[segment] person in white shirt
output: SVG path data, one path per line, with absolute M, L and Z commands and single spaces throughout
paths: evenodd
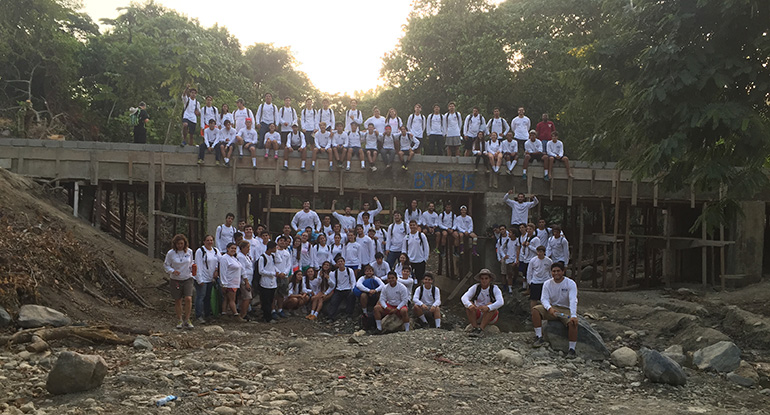
M 240 97 L 236 102 L 237 109 L 231 116 L 233 123 L 233 128 L 239 130 L 245 127 L 247 118 L 254 118 L 253 112 L 249 109 L 245 107 L 245 101 Z
M 439 219 L 438 220 L 439 237 L 437 237 L 437 245 L 436 250 L 441 256 L 445 256 L 447 247 L 454 246 L 454 240 L 456 236 L 454 221 L 455 220 L 455 216 L 452 211 L 452 205 L 448 201 L 444 206 L 444 211 L 438 215 Z
M 501 140 L 505 137 L 510 130 L 510 126 L 506 120 L 500 116 L 500 110 L 497 106 L 493 111 L 493 118 L 488 121 L 487 126 L 487 130 L 489 134 L 495 132 Z
M 408 225 L 402 221 L 402 216 L 400 212 L 393 212 L 393 223 L 389 225 L 387 233 L 388 237 L 388 246 L 386 252 L 386 261 L 393 267 L 402 251 L 403 241 L 408 232 Z
M 259 290 L 260 302 L 263 315 L 263 320 L 268 323 L 273 321 L 273 305 L 277 288 L 277 280 L 281 274 L 277 268 L 275 256 L 277 244 L 273 241 L 269 241 L 266 246 L 266 252 L 257 258 L 255 266 L 259 272 Z
M 333 321 L 336 320 L 340 306 L 344 305 L 347 316 L 352 316 L 354 310 L 355 300 L 355 296 L 351 293 L 356 284 L 356 279 L 355 270 L 346 267 L 346 260 L 339 254 L 335 259 L 336 267 L 330 274 L 330 284 L 334 289 L 327 311 L 328 318 Z
M 393 133 L 400 131 L 400 127 L 404 124 L 399 116 L 398 118 L 397 111 L 393 108 L 389 108 L 388 113 L 385 120 L 386 126 L 390 126 Z
M 345 148 L 347 148 L 346 161 L 346 171 L 350 171 L 350 164 L 353 154 L 357 154 L 361 164 L 361 168 L 365 170 L 365 159 L 364 152 L 361 147 L 362 141 L 362 133 L 358 129 L 358 124 L 352 122 L 351 126 L 351 130 L 345 134 L 346 139 Z
M 316 244 L 311 248 L 312 266 L 318 270 L 324 262 L 329 261 L 329 262 L 333 261 L 332 249 L 331 244 L 328 243 L 328 238 L 326 234 L 322 233 L 316 238 Z
M 486 149 L 487 141 L 485 140 L 484 131 L 479 131 L 476 136 L 476 138 L 472 141 L 471 150 L 471 154 L 475 159 L 474 167 L 474 171 L 478 171 L 479 162 L 483 161 L 485 168 L 485 173 L 488 174 L 490 173 L 491 167 L 489 163 L 489 159 L 486 154 Z
M 403 285 L 407 288 L 407 292 L 410 296 L 415 283 L 415 280 L 413 276 L 413 271 L 410 263 L 403 252 L 400 257 L 404 257 L 405 261 L 399 271 L 398 266 L 395 268 L 398 275 L 400 270 L 400 277 L 398 278 L 398 282 Z
M 569 244 L 566 238 L 562 235 L 560 226 L 554 224 L 553 229 L 553 235 L 547 240 L 546 251 L 546 255 L 554 261 L 552 262 L 562 262 L 566 267 L 569 263 L 570 253 L 569 248 Z
M 542 337 L 542 319 L 552 321 L 558 320 L 568 328 L 568 336 L 569 344 L 566 358 L 573 360 L 576 356 L 576 348 L 578 333 L 578 321 L 577 314 L 578 292 L 576 282 L 564 276 L 565 265 L 557 262 L 551 266 L 551 278 L 544 283 L 540 300 L 541 304 L 532 308 L 532 320 L 535 331 L 536 339 L 532 346 L 539 347 L 545 343 Z
M 527 140 L 529 136 L 528 133 L 531 128 L 531 122 L 529 118 L 524 115 L 526 110 L 522 107 L 518 107 L 518 115 L 511 120 L 510 126 L 514 133 L 514 138 L 522 142 Z
M 540 300 L 542 292 L 543 285 L 547 280 L 551 278 L 551 265 L 555 262 L 546 256 L 546 249 L 543 245 L 536 247 L 536 257 L 532 258 L 527 269 L 527 273 L 526 277 L 528 285 L 530 304 L 530 309 L 536 306 Z
M 242 155 L 244 148 L 251 153 L 252 162 L 253 168 L 256 168 L 256 154 L 258 138 L 258 132 L 252 127 L 253 121 L 251 118 L 246 118 L 244 128 L 240 129 L 236 136 L 236 145 L 242 146 L 239 149 Z
M 229 109 L 229 105 L 225 103 L 221 107 L 218 117 L 218 121 L 217 125 L 220 130 L 223 128 L 225 120 L 229 120 L 232 126 L 236 122 L 233 116 L 233 112 L 232 114 Z
M 306 227 L 310 227 L 316 232 L 320 232 L 321 226 L 321 221 L 316 212 L 310 209 L 310 202 L 306 200 L 303 204 L 303 209 L 297 212 L 294 216 L 291 222 L 291 227 L 296 231 L 304 230 Z
M 434 278 L 432 273 L 425 273 L 421 283 L 414 292 L 412 300 L 414 304 L 413 309 L 413 315 L 419 319 L 425 326 L 430 326 L 426 316 L 431 316 L 437 329 L 441 327 L 441 313 L 440 309 L 441 303 L 440 289 L 434 285 Z
M 556 160 L 564 164 L 568 177 L 572 178 L 573 176 L 570 170 L 569 160 L 568 157 L 564 156 L 564 146 L 562 141 L 558 139 L 558 132 L 554 131 L 552 134 L 552 139 L 547 144 L 547 154 L 549 159 L 549 163 L 552 169 L 555 165 Z M 546 180 L 548 180 L 548 176 L 546 176 Z
M 246 315 L 252 298 L 252 281 L 254 270 L 254 261 L 250 254 L 250 249 L 251 245 L 247 240 L 242 240 L 238 245 L 238 252 L 236 257 L 242 266 L 241 271 L 240 286 L 238 292 L 238 296 L 240 300 L 238 318 L 241 321 L 247 321 Z
M 302 129 L 304 132 L 308 145 L 315 145 L 315 134 L 319 131 L 318 112 L 317 110 L 313 109 L 313 100 L 310 98 L 306 98 L 305 106 L 301 111 L 300 116 Z
M 337 122 L 335 126 L 335 130 L 330 133 L 330 147 L 328 151 L 330 162 L 330 170 L 333 170 L 333 166 L 332 162 L 336 160 L 338 168 L 343 168 L 343 162 L 346 158 L 348 150 L 346 149 L 347 137 L 347 133 L 343 129 L 343 125 L 341 122 Z M 349 160 L 348 165 L 349 167 Z
M 409 223 L 410 233 L 404 237 L 401 252 L 406 254 L 411 264 L 413 271 L 413 276 L 420 284 L 425 273 L 426 266 L 430 251 L 429 243 L 426 235 L 420 232 L 417 220 L 413 219 Z
M 532 196 L 531 201 L 526 201 L 526 197 L 523 193 L 519 193 L 514 201 L 511 197 L 515 192 L 512 188 L 509 192 L 504 195 L 503 202 L 512 208 L 511 224 L 517 227 L 522 224 L 528 224 L 528 218 L 529 210 L 535 207 L 539 202 L 536 196 Z
M 498 173 L 503 160 L 503 155 L 501 151 L 501 144 L 499 140 L 496 132 L 492 132 L 486 146 L 486 155 L 489 159 L 490 164 L 494 172 Z
M 426 117 L 426 131 L 428 138 L 427 147 L 425 147 L 425 155 L 435 155 L 439 156 L 444 154 L 444 118 L 440 111 L 441 111 L 439 104 L 433 104 L 433 112 Z
M 188 84 L 182 95 L 182 101 L 184 105 L 182 120 L 182 139 L 181 146 L 184 147 L 188 142 L 192 144 L 197 131 L 197 120 L 200 113 L 200 104 L 197 100 L 197 89 L 192 87 Z
M 344 214 L 338 213 L 335 208 L 337 201 L 336 199 L 332 201 L 331 209 L 333 217 L 338 221 L 341 226 L 341 230 L 346 233 L 354 230 L 357 222 L 356 217 L 352 216 L 352 210 L 350 206 L 345 206 L 344 210 Z
M 398 152 L 399 160 L 401 161 L 403 170 L 408 172 L 408 166 L 420 145 L 420 140 L 407 131 L 407 127 L 402 125 L 399 140 L 400 148 Z
M 255 258 L 261 254 L 259 246 L 262 245 L 262 241 L 261 237 L 254 234 L 254 230 L 253 225 L 249 224 L 244 225 L 243 240 L 249 242 L 250 246 L 249 254 L 253 258 Z
M 380 115 L 380 110 L 376 105 L 373 109 L 373 115 L 366 120 L 362 125 L 367 126 L 370 124 L 374 125 L 375 129 L 380 134 L 384 133 L 386 123 L 386 119 Z
M 362 243 L 357 240 L 356 234 L 355 230 L 347 233 L 347 236 L 342 255 L 348 268 L 357 271 L 363 263 L 361 260 L 362 255 L 364 255 L 364 247 Z
M 474 227 L 472 217 L 468 215 L 468 209 L 464 205 L 460 207 L 460 215 L 455 218 L 456 239 L 455 237 L 456 247 L 459 245 L 459 254 L 463 255 L 465 251 L 465 238 L 467 237 L 471 239 L 472 245 L 472 256 L 479 256 L 477 249 L 478 238 L 474 231 Z
M 499 260 L 501 267 L 501 278 L 505 279 L 503 283 L 509 294 L 512 294 L 515 272 L 514 264 L 516 257 L 515 242 L 512 240 L 513 232 L 509 233 L 505 225 L 501 225 L 499 229 L 499 237 L 496 245 L 498 262 Z
M 293 273 L 292 277 L 289 281 L 289 292 L 288 296 L 284 301 L 283 308 L 289 310 L 296 310 L 305 305 L 310 301 L 310 295 L 311 291 L 310 288 L 305 285 L 305 272 L 298 270 Z M 308 268 L 307 271 L 308 271 L 315 272 L 314 268 Z
M 295 151 L 299 152 L 301 159 L 301 169 L 304 173 L 306 170 L 306 147 L 307 147 L 304 134 L 299 131 L 299 127 L 295 122 L 291 128 L 291 132 L 288 133 L 287 138 L 286 145 L 284 149 L 283 161 L 284 163 L 283 170 L 288 170 L 288 159 L 291 153 Z
M 439 245 L 440 237 L 440 232 L 436 232 L 437 229 L 439 216 L 435 211 L 435 205 L 433 202 L 429 202 L 427 208 L 420 216 L 418 223 L 420 224 L 422 232 L 426 234 L 426 236 L 436 236 L 436 247 L 440 246 Z
M 380 134 L 375 128 L 374 123 L 369 123 L 367 126 L 367 131 L 362 134 L 364 147 L 364 151 L 372 172 L 376 172 L 377 167 L 374 165 L 377 157 Z M 384 130 L 389 132 L 390 130 L 389 126 L 385 126 Z M 365 164 L 362 162 L 362 168 L 365 168 Z
M 219 273 L 218 269 L 220 252 L 214 245 L 214 237 L 206 234 L 203 244 L 195 253 L 196 275 L 193 276 L 195 280 L 195 314 L 198 322 L 202 324 L 206 322 L 205 318 L 213 316 L 211 308 L 211 295 L 215 280 L 219 278 Z
M 205 123 L 204 130 L 208 128 L 208 123 L 210 119 L 219 120 L 219 111 L 213 104 L 213 96 L 209 95 L 205 97 L 205 105 L 201 108 L 200 121 L 203 126 Z
M 359 259 L 361 266 L 369 264 L 374 261 L 374 257 L 376 253 L 376 248 L 374 240 L 368 236 L 369 232 L 368 231 L 375 231 L 371 228 L 366 232 L 365 233 L 363 225 L 356 225 L 356 234 L 357 240 L 362 249 L 359 252 Z
M 374 307 L 379 300 L 379 291 L 384 284 L 382 280 L 376 277 L 373 267 L 367 264 L 363 269 L 363 275 L 358 279 L 352 293 L 358 298 L 364 316 L 369 316 L 369 309 Z
M 444 116 L 444 133 L 447 156 L 459 156 L 459 149 L 461 142 L 462 130 L 461 132 L 462 124 L 462 118 L 460 113 L 455 111 L 456 105 L 454 101 L 448 103 L 448 111 Z
M 386 282 L 388 273 L 391 269 L 390 266 L 384 259 L 384 254 L 380 252 L 375 253 L 375 258 L 374 262 L 370 263 L 376 277 Z
M 176 328 L 179 329 L 185 328 L 190 329 L 194 328 L 191 321 L 192 303 L 192 299 L 194 287 L 193 269 L 194 261 L 193 251 L 189 247 L 189 243 L 187 239 L 184 235 L 176 234 L 172 240 L 171 244 L 172 248 L 166 254 L 164 264 L 164 268 L 169 277 L 169 285 L 172 297 L 175 302 L 175 310 L 178 322 Z
M 417 221 L 417 225 L 421 225 L 421 221 L 422 211 L 418 207 L 418 203 L 416 199 L 413 199 L 405 210 L 404 212 L 403 219 L 405 222 L 409 223 L 413 220 Z
M 204 132 L 204 137 L 203 142 L 199 145 L 198 164 L 204 164 L 204 157 L 206 153 L 214 153 L 217 167 L 220 163 L 220 157 L 221 153 L 219 149 L 219 130 L 216 126 L 216 121 L 213 119 L 209 119 L 208 127 Z
M 500 150 L 506 163 L 507 173 L 508 175 L 512 175 L 518 160 L 518 142 L 514 141 L 513 134 L 510 130 L 505 136 L 505 140 L 501 141 Z
M 236 145 L 237 141 L 237 131 L 231 127 L 229 120 L 225 120 L 224 124 L 224 128 L 220 130 L 218 134 L 219 138 L 219 145 L 221 152 L 221 157 L 223 160 L 225 166 L 229 166 L 230 160 L 233 150 Z
M 496 324 L 499 316 L 499 310 L 504 304 L 503 294 L 497 286 L 492 283 L 495 277 L 493 273 L 487 269 L 482 269 L 475 277 L 477 283 L 470 287 L 462 297 L 461 300 L 466 310 L 466 316 L 473 330 L 474 335 L 480 335 L 487 326 Z
M 526 289 L 528 283 L 527 283 L 526 279 L 529 263 L 536 255 L 536 247 L 543 245 L 534 232 L 535 228 L 534 224 L 531 223 L 526 225 L 526 232 L 516 238 L 514 246 L 517 252 L 515 264 L 518 266 L 518 270 L 520 274 L 524 279 L 522 288 Z
M 265 253 L 267 244 L 270 240 L 270 236 L 269 232 L 263 230 L 259 232 L 259 238 L 256 243 L 252 246 L 253 251 L 252 254 L 252 258 L 256 258 Z
M 351 99 L 350 104 L 350 109 L 347 110 L 344 125 L 344 131 L 351 131 L 351 123 L 355 123 L 360 126 L 363 122 L 362 113 L 357 107 L 358 101 L 355 99 Z
M 284 105 L 280 108 L 278 113 L 279 129 L 281 136 L 281 141 L 282 147 L 287 146 L 286 139 L 290 132 L 292 132 L 293 126 L 298 123 L 298 119 L 296 111 L 291 105 L 291 97 L 284 97 Z
M 375 231 L 375 235 L 374 239 L 377 247 L 376 250 L 384 255 L 387 250 L 387 240 L 388 242 L 387 233 L 387 228 L 383 227 L 380 219 L 375 219 L 372 227 Z
M 276 126 L 274 123 L 270 123 L 268 127 L 268 131 L 263 135 L 265 153 L 264 157 L 267 158 L 269 157 L 269 151 L 272 149 L 274 152 L 274 159 L 277 160 L 278 158 L 278 151 L 280 147 L 281 139 L 280 134 L 276 130 Z
M 315 145 L 313 149 L 311 169 L 315 170 L 316 166 L 316 161 L 319 153 L 327 155 L 329 160 L 329 170 L 333 171 L 334 154 L 331 146 L 332 142 L 331 137 L 332 132 L 326 131 L 325 121 L 319 125 L 320 130 L 314 134 Z
M 381 288 L 379 302 L 374 308 L 374 312 L 375 320 L 378 332 L 382 333 L 382 317 L 392 314 L 397 314 L 401 319 L 404 324 L 405 331 L 409 331 L 410 327 L 407 304 L 409 300 L 409 293 L 406 287 L 399 283 L 395 272 L 390 271 L 387 278 L 388 282 L 385 286 Z
M 325 122 L 327 126 L 327 131 L 331 131 L 332 127 L 336 124 L 334 112 L 330 107 L 330 101 L 327 97 L 322 100 L 322 107 L 318 113 L 318 123 Z
M 483 133 L 482 137 L 486 136 L 486 121 L 479 111 L 479 107 L 475 106 L 472 110 L 472 113 L 467 116 L 464 123 L 464 133 L 465 139 L 463 143 L 465 153 L 463 154 L 467 157 L 471 156 L 473 148 L 473 142 L 479 133 Z
M 330 283 L 328 274 L 331 269 L 331 263 L 327 261 L 322 264 L 320 270 L 316 273 L 314 269 L 312 272 L 310 268 L 306 273 L 306 286 L 310 288 L 311 292 L 311 312 L 305 317 L 312 321 L 317 320 L 319 314 L 323 307 L 323 304 L 331 298 L 334 288 Z
M 370 206 L 369 202 L 363 202 L 361 210 L 358 214 L 356 222 L 358 224 L 364 224 L 363 219 L 363 214 L 367 212 L 372 223 L 376 220 L 377 213 L 378 215 L 383 209 L 382 204 L 376 196 L 372 198 L 376 204 L 376 209 L 369 210 Z
M 541 144 L 537 139 L 537 135 L 535 129 L 529 132 L 529 139 L 524 144 L 525 155 L 522 174 L 522 179 L 527 179 L 527 170 L 531 161 L 542 161 L 544 165 L 544 178 L 547 182 L 549 176 L 548 176 L 550 161 L 546 154 L 542 152 L 542 148 Z
M 426 126 L 426 120 L 425 116 L 421 114 L 422 106 L 418 102 L 414 107 L 414 113 L 410 115 L 407 119 L 406 126 L 409 133 L 414 137 L 419 140 L 423 139 Z
M 386 170 L 390 169 L 395 158 L 396 149 L 397 143 L 397 136 L 393 134 L 390 125 L 387 125 L 384 134 L 378 137 L 379 142 L 381 147 L 381 153 Z M 372 162 L 372 167 L 373 171 L 377 169 L 374 166 L 374 162 Z
M 227 245 L 224 255 L 219 258 L 220 284 L 223 292 L 223 307 L 222 312 L 229 315 L 234 316 L 238 315 L 236 304 L 236 294 L 241 285 L 243 269 L 241 262 L 237 259 L 238 248 L 236 243 L 232 242 Z
M 216 238 L 215 236 L 216 245 L 221 253 L 226 251 L 227 244 L 234 242 L 234 235 L 236 231 L 235 227 L 232 226 L 234 219 L 234 213 L 227 213 L 225 223 L 217 227 L 216 232 Z
M 284 300 L 288 294 L 288 280 L 291 275 L 294 264 L 294 260 L 292 256 L 292 249 L 288 249 L 293 244 L 293 240 L 286 236 L 279 236 L 277 243 L 277 249 L 274 254 L 275 260 L 275 265 L 277 272 L 275 297 L 272 304 L 271 316 L 273 320 L 286 317 L 283 311 L 283 304 Z
M 547 227 L 545 219 L 539 219 L 537 225 L 535 232 L 537 236 L 541 242 L 547 242 L 552 234 L 552 228 Z
M 265 136 L 269 129 L 269 124 L 274 124 L 278 126 L 280 122 L 278 118 L 278 107 L 272 102 L 273 96 L 269 92 L 264 95 L 264 102 L 258 107 L 256 115 L 256 122 L 258 122 L 260 126 L 259 131 L 259 140 L 258 147 L 266 147 Z

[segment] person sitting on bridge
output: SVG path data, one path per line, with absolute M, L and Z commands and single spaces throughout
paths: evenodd
M 395 271 L 388 272 L 388 282 L 385 286 L 381 288 L 379 302 L 374 308 L 374 315 L 378 333 L 382 333 L 382 317 L 392 314 L 397 314 L 401 319 L 404 324 L 405 331 L 409 331 L 410 326 L 408 312 L 409 293 L 406 286 L 399 283 Z
M 512 175 L 515 167 L 518 161 L 518 142 L 514 140 L 514 135 L 512 131 L 508 131 L 505 136 L 505 140 L 502 140 L 500 146 L 500 150 L 506 163 L 507 173 L 508 175 Z
M 330 170 L 333 170 L 333 161 L 336 160 L 338 169 L 343 167 L 343 162 L 346 158 L 347 150 L 345 146 L 347 141 L 347 134 L 344 130 L 343 122 L 337 122 L 335 126 L 335 130 L 331 132 L 330 141 L 329 156 L 331 165 Z
M 284 160 L 283 169 L 288 171 L 288 158 L 293 151 L 297 151 L 300 153 L 301 161 L 301 169 L 304 173 L 306 170 L 306 143 L 304 133 L 301 132 L 297 123 L 296 122 L 292 124 L 291 129 L 287 136 L 286 145 L 284 149 Z
M 240 146 L 239 150 L 241 157 L 243 154 L 243 149 L 248 150 L 251 154 L 253 168 L 256 168 L 256 153 L 258 138 L 258 131 L 253 126 L 253 120 L 250 118 L 245 118 L 245 126 L 239 130 L 236 136 L 236 144 Z
M 549 172 L 550 159 L 544 152 L 541 143 L 537 139 L 537 135 L 534 129 L 529 134 L 529 139 L 524 142 L 524 148 L 525 154 L 522 178 L 526 180 L 527 170 L 530 162 L 537 161 L 542 161 L 544 165 L 544 180 L 549 180 L 548 172 Z
M 278 155 L 277 151 L 279 150 L 281 141 L 280 133 L 276 131 L 276 126 L 274 123 L 270 123 L 268 127 L 268 131 L 265 133 L 264 138 L 265 158 L 268 158 L 270 149 L 274 150 L 274 159 L 278 160 Z
M 373 123 L 369 123 L 367 127 L 367 131 L 363 134 L 365 146 L 366 161 L 368 161 L 372 172 L 377 170 L 375 163 L 378 153 L 378 143 L 380 134 L 375 128 Z M 390 129 L 387 125 L 384 132 L 390 133 Z M 362 169 L 366 167 L 362 161 Z
M 551 278 L 543 284 L 540 300 L 541 304 L 533 307 L 531 315 L 536 337 L 532 347 L 539 347 L 545 344 L 542 335 L 542 319 L 553 321 L 558 320 L 568 328 L 569 345 L 566 358 L 573 360 L 576 356 L 576 347 L 578 332 L 577 303 L 577 284 L 572 280 L 564 276 L 565 267 L 563 263 L 557 262 L 551 265 Z
M 319 153 L 327 155 L 329 160 L 329 170 L 332 171 L 333 169 L 334 155 L 331 147 L 332 143 L 331 136 L 331 132 L 326 131 L 326 123 L 322 122 L 319 127 L 319 131 L 315 133 L 314 139 L 315 145 L 312 152 L 312 162 L 311 167 L 314 171 L 316 167 L 316 161 Z
M 522 224 L 526 225 L 528 221 L 529 210 L 536 206 L 539 202 L 536 196 L 532 196 L 530 201 L 526 201 L 525 193 L 519 193 L 514 201 L 511 197 L 514 193 L 514 189 L 510 189 L 503 197 L 503 202 L 512 207 L 511 224 L 517 228 Z
M 408 166 L 416 152 L 420 146 L 420 140 L 415 135 L 408 131 L 406 126 L 402 124 L 399 139 L 400 148 L 398 152 L 398 157 L 402 164 L 402 168 L 404 171 L 408 171 Z
M 214 153 L 215 157 L 215 162 L 217 166 L 220 164 L 220 151 L 219 149 L 220 145 L 219 130 L 216 126 L 216 120 L 211 118 L 208 122 L 208 128 L 204 130 L 204 135 L 203 142 L 199 145 L 198 164 L 204 164 L 204 157 L 206 153 Z
M 415 291 L 412 300 L 414 304 L 413 309 L 413 313 L 425 326 L 430 326 L 426 316 L 432 317 L 436 328 L 441 328 L 441 317 L 440 306 L 441 304 L 440 289 L 434 285 L 434 278 L 432 273 L 428 272 L 423 276 L 422 283 Z
M 562 162 L 564 164 L 568 177 L 572 178 L 573 176 L 570 169 L 569 161 L 568 157 L 564 156 L 564 146 L 562 141 L 558 139 L 558 132 L 554 131 L 552 134 L 552 139 L 547 144 L 547 152 L 549 159 L 549 163 L 552 171 L 556 161 Z M 546 175 L 546 179 L 548 179 L 547 174 Z
M 345 143 L 345 147 L 347 150 L 345 158 L 346 160 L 346 171 L 350 171 L 350 163 L 354 154 L 357 154 L 361 163 L 361 168 L 365 170 L 365 159 L 363 150 L 361 148 L 362 135 L 358 128 L 358 123 L 352 122 L 350 126 L 352 129 L 345 134 L 346 139 Z
M 294 230 L 296 232 L 303 230 L 307 227 L 311 227 L 314 232 L 320 232 L 321 228 L 321 221 L 316 212 L 310 209 L 310 202 L 306 200 L 303 204 L 303 208 L 295 214 L 291 222 L 291 226 Z
M 462 296 L 461 300 L 466 310 L 466 314 L 474 335 L 480 335 L 487 326 L 491 324 L 495 324 L 498 320 L 499 314 L 499 310 L 504 304 L 503 294 L 499 288 L 492 283 L 495 277 L 493 273 L 487 269 L 483 269 L 474 277 L 478 282 L 469 288 L 466 293 Z
M 435 211 L 435 205 L 433 202 L 429 202 L 426 210 L 422 212 L 418 221 L 422 232 L 426 234 L 426 236 L 436 236 L 436 248 L 439 244 L 439 237 L 440 232 L 436 232 L 437 230 L 439 216 Z
M 219 145 L 221 153 L 221 157 L 223 160 L 225 166 L 229 166 L 230 157 L 231 157 L 234 146 L 236 142 L 237 131 L 231 125 L 230 120 L 224 120 L 224 127 L 219 132 Z

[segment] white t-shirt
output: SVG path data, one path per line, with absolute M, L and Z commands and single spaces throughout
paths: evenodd
M 236 109 L 232 115 L 233 120 L 234 118 L 235 124 L 231 127 L 235 128 L 240 129 L 245 127 L 245 122 L 246 118 L 251 118 L 255 123 L 253 112 L 247 108 L 244 107 L 243 109 Z
M 365 131 L 370 123 L 374 125 L 375 130 L 380 134 L 384 133 L 386 122 L 386 120 L 384 116 L 376 117 L 373 116 L 369 118 L 362 124 L 361 129 Z
M 281 140 L 280 133 L 277 131 L 272 132 L 272 133 L 268 131 L 265 135 L 265 141 L 274 141 L 280 143 Z
M 197 100 L 192 100 L 187 96 L 183 94 L 182 99 L 185 106 L 183 113 L 183 119 L 189 121 L 193 123 L 197 123 L 197 115 L 195 114 L 195 110 L 200 108 L 200 104 Z
M 258 131 L 253 128 L 249 128 L 243 127 L 245 128 L 240 129 L 237 135 L 243 139 L 245 143 L 249 143 L 256 144 L 258 140 Z
M 515 139 L 523 141 L 529 139 L 529 131 L 531 127 L 531 123 L 529 118 L 525 116 L 521 117 L 517 116 L 511 120 L 511 127 L 513 130 Z

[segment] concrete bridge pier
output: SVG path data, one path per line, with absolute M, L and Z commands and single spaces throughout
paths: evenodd
M 239 212 L 233 208 L 239 206 L 238 201 L 238 188 L 237 184 L 216 182 L 205 182 L 206 202 L 206 223 L 205 228 L 208 233 L 215 236 L 216 227 L 224 223 L 227 213 L 234 213 L 237 221 Z
M 731 239 L 735 241 L 734 249 L 727 249 L 727 280 L 734 276 L 738 280 L 743 280 L 743 285 L 760 281 L 762 277 L 764 245 L 766 222 L 766 203 L 761 201 L 744 201 L 739 203 L 743 212 L 735 215 L 730 228 Z

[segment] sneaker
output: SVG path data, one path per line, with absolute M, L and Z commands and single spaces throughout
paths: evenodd
M 264 158 L 268 158 L 269 156 L 268 152 L 266 150 L 264 157 Z
M 347 171 L 350 171 L 350 166 L 348 166 L 344 169 Z
M 543 336 L 537 336 L 535 340 L 532 345 L 533 348 L 538 348 L 543 346 L 544 344 L 545 346 L 545 342 L 542 337 Z
M 545 181 L 549 181 L 550 179 L 549 175 L 545 174 L 547 175 L 544 175 L 544 179 Z
M 403 165 L 401 166 L 402 170 L 406 170 L 406 165 Z
M 190 330 L 194 328 L 194 326 L 191 321 L 191 320 L 188 319 L 185 326 L 186 329 Z
M 287 170 L 289 170 L 289 167 L 285 165 L 281 168 L 286 171 Z
M 176 329 L 180 330 L 184 328 L 184 322 L 180 320 L 176 326 Z
M 309 319 L 312 321 L 316 321 L 318 318 L 318 316 L 314 315 L 309 315 Z
M 527 178 L 527 177 L 526 173 L 523 173 L 521 177 L 522 177 L 523 180 L 526 180 Z
M 255 165 L 253 165 L 253 169 L 257 169 L 257 166 Z
M 278 159 L 278 155 L 276 153 L 274 156 L 275 161 L 276 160 Z
M 198 165 L 199 163 L 199 165 L 204 163 L 205 162 L 201 159 L 200 158 L 197 162 Z
M 377 171 L 377 167 L 376 166 L 372 166 L 371 169 L 372 172 L 376 172 Z
M 286 315 L 283 310 L 282 310 L 277 313 L 280 318 L 286 318 Z
M 196 319 L 197 323 L 201 324 L 205 324 L 206 323 L 206 319 L 205 321 L 204 317 L 199 317 Z
M 571 360 L 576 358 L 577 357 L 575 349 L 569 349 L 568 353 L 567 351 L 566 359 L 567 359 Z
M 220 166 L 221 165 L 220 161 L 216 161 L 215 164 L 215 166 Z
M 329 171 L 333 171 L 334 170 L 334 166 L 332 165 L 329 166 Z
M 271 315 L 273 321 L 274 319 L 277 323 L 277 321 L 279 318 L 279 316 L 277 312 L 275 311 L 273 311 Z
M 307 170 L 305 167 L 301 167 L 301 171 L 304 173 L 308 171 Z
M 409 170 L 408 166 L 404 166 L 403 168 L 406 172 L 407 171 Z
M 309 314 L 305 316 L 306 319 L 311 320 L 311 316 L 312 317 L 314 316 L 311 314 Z
M 182 141 L 180 145 L 180 147 L 185 147 L 186 145 L 186 141 Z
M 230 165 L 230 163 L 229 162 L 225 162 L 224 165 L 225 167 L 229 167 Z

